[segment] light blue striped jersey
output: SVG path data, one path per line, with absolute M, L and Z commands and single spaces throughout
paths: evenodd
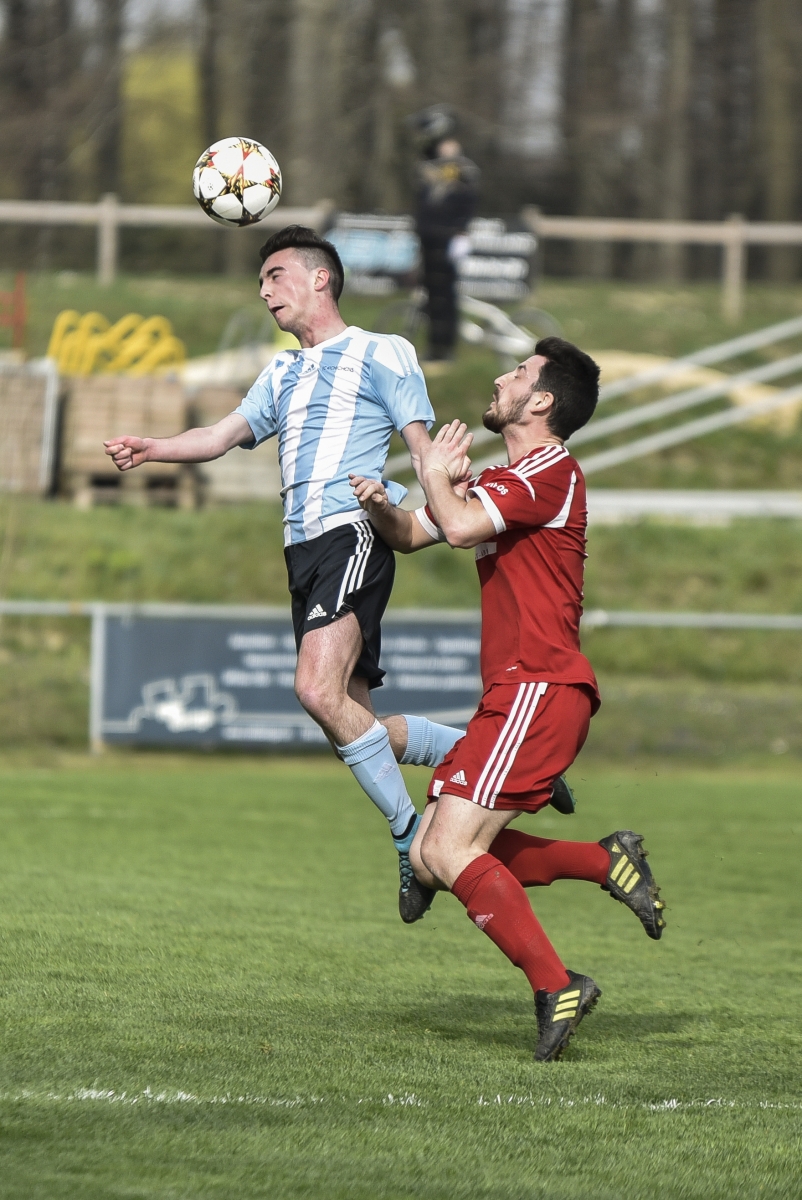
M 401 336 L 372 333 L 353 326 L 312 348 L 279 352 L 262 372 L 237 410 L 254 432 L 251 448 L 278 434 L 286 545 L 307 541 L 339 525 L 368 519 L 355 500 L 348 477 L 349 472 L 380 480 L 392 432 L 418 420 L 431 427 L 434 414 L 413 346 Z

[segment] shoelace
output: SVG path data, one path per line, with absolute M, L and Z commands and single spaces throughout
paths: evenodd
M 399 871 L 402 891 L 408 891 L 414 876 L 408 853 L 399 851 Z

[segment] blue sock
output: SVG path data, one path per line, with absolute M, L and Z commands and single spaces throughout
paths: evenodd
M 392 751 L 387 731 L 377 720 L 372 727 L 357 740 L 345 746 L 337 746 L 338 751 L 343 760 L 349 767 L 362 788 L 387 819 L 397 848 L 406 849 L 403 844 L 414 826 L 417 814 L 407 792 L 404 780 Z
M 405 715 L 408 732 L 407 747 L 400 761 L 404 764 L 425 765 L 432 767 L 437 766 L 456 742 L 464 736 L 463 730 L 435 723 L 419 716 Z

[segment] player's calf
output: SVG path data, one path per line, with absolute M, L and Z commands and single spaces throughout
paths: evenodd
M 665 905 L 660 898 L 660 891 L 646 862 L 647 852 L 642 849 L 643 836 L 628 830 L 620 830 L 603 839 L 598 843 L 610 853 L 610 866 L 605 884 L 600 885 L 615 899 L 629 907 L 640 920 L 648 936 L 659 941 L 666 923 L 662 915 Z

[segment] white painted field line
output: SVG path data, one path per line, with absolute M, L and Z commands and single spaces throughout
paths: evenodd
M 385 1106 L 428 1107 L 432 1102 L 410 1092 L 388 1093 L 381 1096 L 349 1097 L 343 1095 L 273 1096 L 244 1093 L 240 1094 L 228 1093 L 204 1097 L 182 1090 L 156 1090 L 148 1088 L 138 1092 L 119 1091 L 112 1089 L 78 1088 L 64 1093 L 27 1091 L 0 1093 L 0 1103 L 42 1102 L 58 1104 L 90 1103 L 132 1106 L 170 1105 L 252 1107 L 270 1107 L 292 1109 L 340 1103 L 344 1105 L 381 1104 Z M 544 1095 L 498 1093 L 494 1095 L 481 1094 L 474 1102 L 478 1107 L 563 1108 L 604 1107 L 619 1110 L 641 1110 L 653 1112 L 668 1112 L 705 1109 L 802 1110 L 802 1102 L 785 1102 L 736 1100 L 719 1097 L 682 1100 L 676 1098 L 647 1102 L 626 1102 L 611 1100 L 600 1094 L 578 1098 Z M 465 1101 L 458 1099 L 450 1103 L 462 1105 Z

